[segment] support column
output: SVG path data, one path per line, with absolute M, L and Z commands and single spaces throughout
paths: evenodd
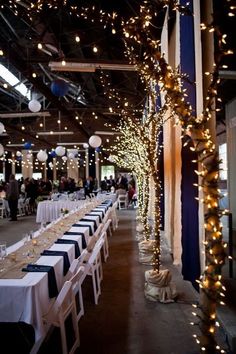
M 57 180 L 57 176 L 56 163 L 57 162 L 55 157 L 54 159 L 53 157 L 53 181 L 56 181 Z
M 87 147 L 85 153 L 86 168 L 86 176 L 84 177 L 88 177 L 89 175 L 89 151 Z
M 95 153 L 95 176 L 97 180 L 97 184 L 99 188 L 100 185 L 100 163 L 99 154 L 96 150 Z
M 2 162 L 3 170 L 3 180 L 6 181 L 6 165 L 5 161 Z
M 11 169 L 11 173 L 15 175 L 16 171 L 16 168 L 15 155 L 16 154 L 12 153 L 12 160 Z
M 25 178 L 29 178 L 31 179 L 33 175 L 33 156 L 31 152 L 27 150 L 22 150 L 22 173 L 24 180 Z
M 74 179 L 76 183 L 77 181 L 78 183 L 78 158 L 76 158 L 70 159 L 69 156 L 70 153 L 73 153 L 74 155 L 78 153 L 77 149 L 68 149 L 68 153 L 67 158 L 68 156 L 67 163 L 67 176 Z

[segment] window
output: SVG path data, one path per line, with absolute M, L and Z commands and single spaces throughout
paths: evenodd
M 114 172 L 114 166 L 112 165 L 104 165 L 106 166 L 102 166 L 101 169 L 101 180 L 103 180 L 105 176 L 109 179 L 110 175 L 112 175 L 114 180 L 115 176 L 114 175 L 115 170 Z
M 220 169 L 220 180 L 227 180 L 227 145 L 226 143 L 219 145 L 219 159 L 221 160 Z

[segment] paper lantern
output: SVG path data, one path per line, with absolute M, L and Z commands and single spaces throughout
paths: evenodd
M 4 153 L 4 148 L 2 144 L 0 144 L 0 155 L 1 157 Z
M 71 159 L 74 159 L 75 157 L 74 153 L 72 152 L 70 152 L 68 156 L 70 160 Z
M 27 153 L 26 156 L 27 159 L 29 159 L 33 156 L 32 155 L 31 153 Z
M 114 162 L 114 158 L 111 154 L 107 159 L 108 160 L 111 162 Z
M 17 151 L 16 154 L 17 157 L 21 157 L 22 155 L 21 151 Z
M 99 147 L 98 147 L 94 150 L 99 153 L 100 151 L 101 153 L 101 148 Z
M 69 89 L 69 86 L 67 82 L 63 80 L 59 79 L 57 79 L 53 81 L 51 85 L 51 89 L 52 93 L 56 96 L 61 97 L 66 95 Z
M 2 134 L 4 132 L 5 128 L 3 124 L 3 123 L 0 122 L 0 134 Z
M 89 144 L 87 143 L 83 143 L 83 148 L 85 149 L 89 148 Z
M 28 107 L 30 111 L 35 113 L 40 111 L 41 107 L 41 106 L 40 102 L 34 99 L 32 100 L 28 103 Z
M 24 145 L 24 149 L 28 149 L 27 150 L 31 149 L 32 144 L 30 143 L 32 142 L 26 142 Z
M 50 157 L 55 158 L 57 155 L 55 151 L 54 150 L 49 153 L 50 155 Z
M 89 143 L 91 147 L 96 148 L 100 146 L 102 142 L 101 138 L 97 135 L 94 135 L 89 138 Z
M 67 156 L 62 156 L 62 159 L 65 163 L 67 160 Z
M 55 150 L 57 156 L 61 156 L 65 155 L 66 150 L 65 147 L 61 146 L 58 146 Z
M 45 162 L 47 160 L 48 156 L 46 152 L 42 150 L 40 150 L 37 155 L 37 159 L 41 162 Z

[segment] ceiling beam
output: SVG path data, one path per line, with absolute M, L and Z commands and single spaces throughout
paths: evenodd
M 36 89 L 61 112 L 70 119 L 71 125 L 77 130 L 81 132 L 84 137 L 88 138 L 90 135 L 82 126 L 78 124 L 71 113 L 67 108 L 63 98 L 61 99 L 57 98 L 51 91 L 49 87 L 43 82 L 42 78 L 38 76 L 34 78 L 32 75 L 34 71 L 30 64 L 24 60 L 22 56 L 20 55 L 21 51 L 14 42 L 10 44 L 6 43 L 1 43 L 1 47 L 4 52 L 5 56 L 9 59 L 10 63 L 26 78 L 33 84 L 35 89 Z
M 52 71 L 71 72 L 94 72 L 97 70 L 109 70 L 109 71 L 113 70 L 118 71 L 116 70 L 127 71 L 135 71 L 137 70 L 135 65 L 129 64 L 124 64 L 112 62 L 105 62 L 107 63 L 101 62 L 88 63 L 80 62 L 70 62 L 65 59 L 63 61 L 57 62 L 59 61 L 50 61 L 48 65 Z
M 47 117 L 51 116 L 50 112 L 46 111 L 44 112 L 39 112 L 35 113 L 31 112 L 24 112 L 6 113 L 0 113 L 0 117 L 1 119 L 12 118 L 20 118 L 37 117 Z

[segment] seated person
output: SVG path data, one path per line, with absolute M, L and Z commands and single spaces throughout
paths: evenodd
M 135 190 L 133 186 L 131 185 L 133 184 L 129 184 L 128 187 L 128 201 L 130 205 L 132 202 L 133 197 L 135 193 Z

